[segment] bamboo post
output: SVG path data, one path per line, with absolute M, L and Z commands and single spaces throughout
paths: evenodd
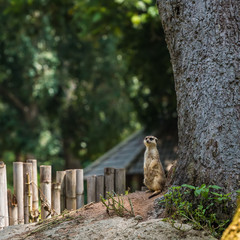
M 77 200 L 76 207 L 78 209 L 84 206 L 84 182 L 83 173 L 83 169 L 77 169 L 76 172 L 76 196 Z
M 12 217 L 11 215 L 10 221 L 11 225 L 18 225 L 18 206 L 16 205 L 12 205 Z
M 94 202 L 96 201 L 96 175 L 94 175 L 87 178 L 87 203 Z
M 18 206 L 16 205 L 12 205 L 12 211 L 11 209 L 12 214 L 10 220 L 10 225 L 18 225 Z
M 66 208 L 66 202 L 65 191 L 65 187 L 66 183 L 65 182 L 65 178 L 66 172 L 64 171 L 57 171 L 56 174 L 56 182 L 60 184 L 61 190 L 61 194 L 60 192 L 61 198 L 60 196 L 61 208 L 61 212 L 65 210 Z
M 55 214 L 58 215 L 61 213 L 61 205 L 60 201 L 61 193 L 61 187 L 60 183 L 53 183 L 52 186 L 52 209 L 53 209 Z
M 145 186 L 141 186 L 141 191 L 147 191 L 149 189 Z
M 51 166 L 43 165 L 41 165 L 40 168 L 40 180 L 41 198 L 41 203 L 42 201 L 41 208 L 41 219 L 51 218 L 51 183 L 52 179 L 51 172 Z
M 18 225 L 18 210 L 17 201 L 15 195 L 12 194 L 10 189 L 9 191 L 8 189 L 8 200 L 9 216 L 9 225 Z
M 8 189 L 7 192 L 8 207 L 9 222 L 9 225 L 13 225 L 11 223 L 12 209 L 11 207 L 12 203 L 12 194 L 10 189 Z
M 125 194 L 126 186 L 126 170 L 124 169 L 115 169 L 115 192 L 120 195 L 123 194 L 123 195 Z
M 32 163 L 23 163 L 23 172 L 24 190 L 24 222 L 25 224 L 30 222 L 32 207 L 32 170 Z
M 76 170 L 74 169 L 70 170 L 66 170 L 66 208 L 69 210 L 76 210 Z
M 6 166 L 1 160 L 0 163 L 0 230 L 9 225 L 8 209 L 7 194 L 7 185 L 6 170 Z
M 104 170 L 105 186 L 105 195 L 107 191 L 108 192 L 114 192 L 114 179 L 115 181 L 114 175 L 115 171 L 114 170 L 116 169 L 112 168 L 105 168 Z
M 9 220 L 8 207 L 8 203 L 7 194 L 6 194 L 4 195 L 6 204 L 5 205 L 5 217 L 6 215 L 5 220 L 5 226 L 9 226 Z M 5 187 L 4 191 L 7 193 L 7 176 L 6 165 L 4 164 L 5 171 L 3 172 L 5 172 L 4 183 L 4 187 Z
M 4 167 L 4 163 L 2 162 L 0 162 L 0 230 L 2 230 L 5 226 L 5 204 L 8 204 L 5 201 L 4 195 L 8 193 L 5 192 L 4 180 L 5 176 L 4 170 L 5 171 Z
M 32 210 L 33 212 L 38 211 L 39 205 L 38 192 L 38 188 L 37 171 L 37 160 L 35 159 L 29 159 L 25 162 L 32 163 Z
M 24 224 L 24 193 L 23 169 L 23 163 L 21 162 L 14 162 L 13 165 L 13 177 L 14 189 L 14 193 L 16 197 L 18 206 L 18 224 Z
M 104 176 L 102 175 L 100 175 L 96 177 L 96 202 L 98 202 L 102 199 L 100 199 L 100 195 L 104 197 Z

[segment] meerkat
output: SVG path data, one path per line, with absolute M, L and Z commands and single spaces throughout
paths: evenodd
M 154 191 L 153 194 L 148 198 L 155 196 L 160 193 L 163 189 L 166 181 L 166 178 L 164 170 L 160 160 L 159 153 L 157 149 L 157 138 L 153 136 L 146 136 L 144 140 L 144 144 L 146 148 L 144 155 L 144 182 L 145 186 L 150 190 L 148 191 Z

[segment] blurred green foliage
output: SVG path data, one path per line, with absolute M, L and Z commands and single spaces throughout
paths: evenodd
M 0 157 L 9 164 L 16 160 L 24 160 L 29 157 L 36 157 L 41 164 L 46 163 L 52 164 L 54 170 L 73 167 L 84 167 L 129 134 L 143 126 L 154 126 L 162 118 L 167 119 L 176 117 L 176 105 L 172 73 L 167 49 L 164 40 L 163 32 L 155 3 L 151 0 L 117 0 L 113 1 L 79 0 L 1 0 L 0 5 L 0 138 Z

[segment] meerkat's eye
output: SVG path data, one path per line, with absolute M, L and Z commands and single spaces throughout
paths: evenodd
M 152 141 L 155 139 L 151 137 L 149 138 L 151 142 Z

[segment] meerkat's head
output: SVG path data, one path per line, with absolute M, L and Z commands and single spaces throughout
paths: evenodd
M 146 136 L 144 140 L 144 144 L 146 147 L 157 146 L 157 143 L 158 139 L 156 137 L 152 136 Z

